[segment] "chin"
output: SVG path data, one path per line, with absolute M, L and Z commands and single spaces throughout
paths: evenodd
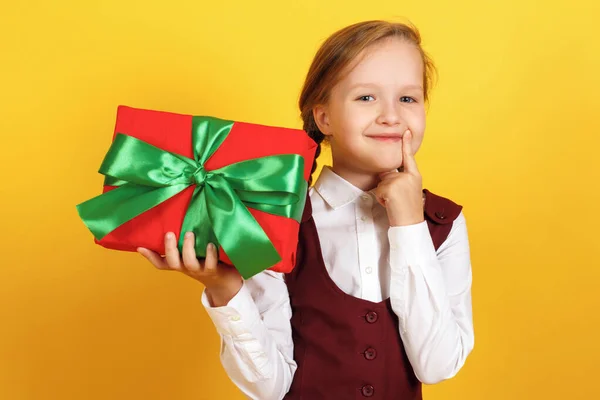
M 373 160 L 372 168 L 375 172 L 379 173 L 386 172 L 396 169 L 400 168 L 402 164 L 402 157 L 399 158 L 397 157 L 387 159 L 383 158 L 375 160 Z

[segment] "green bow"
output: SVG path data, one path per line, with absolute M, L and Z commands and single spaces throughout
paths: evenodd
M 208 171 L 204 169 L 204 164 L 222 144 L 233 126 L 233 122 L 211 117 L 200 117 L 194 116 L 192 122 L 193 159 L 163 150 L 136 138 L 118 132 L 99 170 L 105 177 L 105 185 L 118 187 L 78 205 L 77 209 L 81 218 L 96 239 L 100 240 L 119 226 L 174 196 L 192 185 L 196 186 L 182 225 L 178 246 L 182 250 L 184 232 L 194 231 L 196 255 L 200 257 L 206 257 L 206 248 L 209 242 L 222 247 L 242 276 L 247 279 L 279 262 L 281 257 L 261 227 L 251 214 L 247 207 L 300 221 L 305 204 L 307 183 L 304 179 L 304 158 L 296 154 L 273 155 L 235 163 L 215 170 Z

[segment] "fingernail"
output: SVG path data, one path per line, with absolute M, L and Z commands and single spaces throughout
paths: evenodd
M 175 237 L 174 233 L 170 232 L 169 231 L 166 235 L 166 238 L 169 239 L 174 239 Z
M 192 238 L 193 234 L 192 232 L 186 232 L 185 237 L 189 239 L 190 238 Z
M 208 243 L 207 249 L 211 251 L 215 249 L 215 247 L 213 243 Z

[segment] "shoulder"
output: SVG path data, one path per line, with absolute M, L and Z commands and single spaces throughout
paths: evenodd
M 428 189 L 423 189 L 423 193 L 425 198 L 424 209 L 425 215 L 428 220 L 436 224 L 441 225 L 451 224 L 462 215 L 463 206 L 447 197 L 435 193 Z
M 465 225 L 464 216 L 462 212 L 463 206 L 459 204 L 455 201 L 441 195 L 434 193 L 427 189 L 423 189 L 425 197 L 424 214 L 427 225 L 435 247 L 436 251 L 442 250 L 442 245 L 457 242 L 462 242 L 466 234 L 464 231 Z

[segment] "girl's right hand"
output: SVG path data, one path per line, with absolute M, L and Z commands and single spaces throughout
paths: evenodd
M 194 247 L 194 235 L 191 231 L 186 234 L 181 258 L 177 246 L 177 241 L 174 233 L 170 232 L 165 235 L 165 257 L 161 257 L 158 253 L 141 247 L 136 250 L 146 258 L 158 269 L 162 270 L 179 271 L 204 284 L 208 298 L 213 307 L 224 306 L 236 295 L 242 286 L 243 280 L 240 274 L 235 267 L 217 261 L 216 247 L 212 244 L 208 244 L 206 258 L 202 261 L 197 259 Z

